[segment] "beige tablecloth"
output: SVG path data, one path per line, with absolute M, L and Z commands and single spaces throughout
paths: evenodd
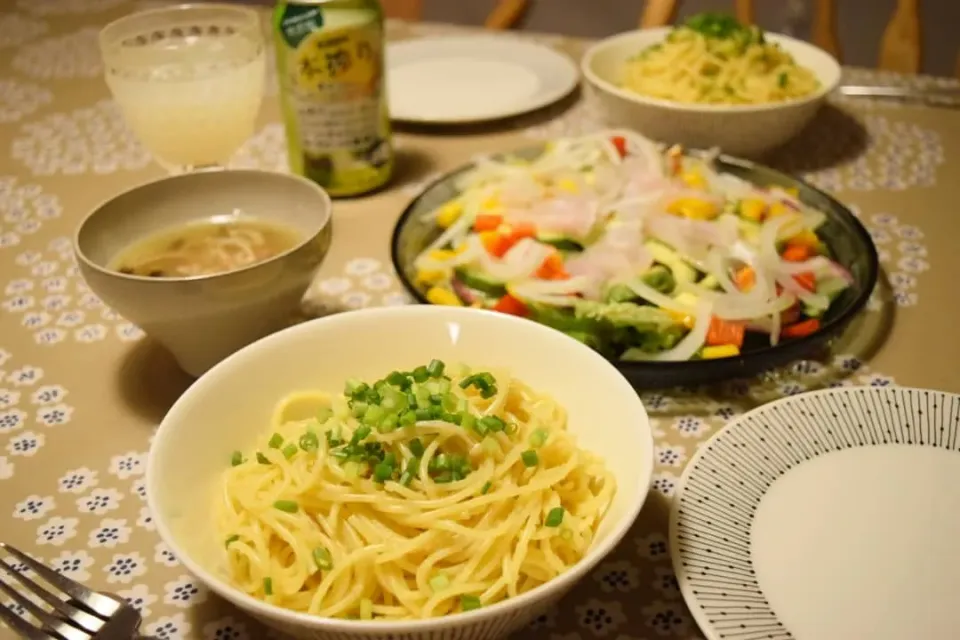
M 121 189 L 163 174 L 126 128 L 103 83 L 96 39 L 98 29 L 109 20 L 147 4 L 122 0 L 8 0 L 0 20 L 0 537 L 93 587 L 120 593 L 144 612 L 146 633 L 160 637 L 235 640 L 264 636 L 262 628 L 197 585 L 159 539 L 144 501 L 144 467 L 151 434 L 171 404 L 189 383 L 165 353 L 86 290 L 71 256 L 70 237 L 81 218 L 96 204 Z M 653 495 L 628 539 L 579 586 L 562 607 L 539 619 L 522 637 L 540 640 L 700 638 L 682 602 L 667 554 L 667 507 L 686 460 L 725 420 L 769 399 L 827 385 L 913 385 L 960 391 L 957 285 L 960 188 L 960 112 L 845 100 L 826 109 L 806 136 L 773 159 L 775 164 L 801 173 L 855 207 L 879 248 L 888 283 L 844 341 L 822 357 L 759 380 L 733 381 L 720 387 L 642 394 L 654 421 L 657 465 Z M 312 311 L 407 303 L 389 264 L 388 237 L 401 208 L 428 180 L 479 153 L 510 149 L 534 139 L 588 131 L 600 125 L 589 103 L 576 97 L 541 113 L 473 131 L 398 134 L 399 169 L 390 189 L 370 197 L 336 203 L 334 246 L 310 297 Z M 236 157 L 234 165 L 284 170 L 284 137 L 271 84 L 258 130 Z M 453 31 L 451 26 L 390 24 L 392 39 Z M 585 44 L 554 37 L 531 37 L 577 57 Z M 931 83 L 932 79 L 912 79 L 849 71 L 868 81 Z

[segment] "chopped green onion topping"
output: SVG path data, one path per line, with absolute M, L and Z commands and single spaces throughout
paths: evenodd
M 481 397 L 486 398 L 493 397 L 497 392 L 496 382 L 493 376 L 488 372 L 479 373 L 473 374 L 463 379 L 460 383 L 461 389 L 466 389 L 473 385 L 480 393 Z
M 523 464 L 527 467 L 533 467 L 537 465 L 539 461 L 538 454 L 533 449 L 529 449 L 522 452 L 521 457 Z
M 314 561 L 320 570 L 328 570 L 332 569 L 333 565 L 332 557 L 328 549 L 324 547 L 316 547 L 312 553 Z
M 433 359 L 427 366 L 426 369 L 428 373 L 431 378 L 438 378 L 443 375 L 445 367 L 445 363 L 437 359 Z
M 236 534 L 235 534 L 228 536 L 225 541 L 225 547 L 229 547 L 229 545 L 238 540 L 239 540 L 240 536 Z
M 319 439 L 315 432 L 309 431 L 300 436 L 299 445 L 302 450 L 306 452 L 316 451 L 319 447 Z
M 258 463 L 262 464 L 267 465 L 271 464 L 270 460 L 262 453 L 257 451 L 256 458 L 258 462 Z
M 283 448 L 282 452 L 285 458 L 289 460 L 291 458 L 297 453 L 298 449 L 297 444 L 290 443 Z
M 269 596 L 273 594 L 273 587 L 272 578 L 268 577 L 263 579 L 263 587 L 265 595 Z
M 369 436 L 372 430 L 369 425 L 360 425 L 353 434 L 351 438 L 350 445 L 356 445 Z
M 482 487 L 481 491 L 481 495 L 485 495 L 489 491 L 492 486 L 492 484 L 490 481 L 486 481 Z
M 461 597 L 461 604 L 463 612 L 474 610 L 480 608 L 482 605 L 480 600 L 478 596 L 467 594 L 463 594 Z
M 499 417 L 491 415 L 492 416 L 486 416 L 480 419 L 477 423 L 488 431 L 495 432 L 504 431 L 506 428 L 506 423 Z
M 418 366 L 413 370 L 412 374 L 413 380 L 417 383 L 424 383 L 429 379 L 430 375 L 426 366 Z
M 529 442 L 531 447 L 538 448 L 543 446 L 547 440 L 548 434 L 545 430 L 541 429 L 535 429 L 531 434 L 529 438 Z
M 467 429 L 477 429 L 478 421 L 474 415 L 466 412 L 462 412 L 461 415 L 461 420 L 460 425 Z M 483 435 L 487 430 L 484 428 L 483 432 L 477 431 Z
M 333 410 L 329 407 L 323 407 L 318 410 L 317 417 L 317 421 L 322 424 L 329 420 L 329 419 L 333 417 Z
M 274 433 L 268 442 L 268 447 L 275 449 L 279 449 L 284 441 L 283 437 L 278 433 Z
M 408 447 L 413 456 L 418 457 L 422 457 L 425 451 L 425 447 L 419 438 L 414 438 L 408 442 Z
M 545 526 L 550 527 L 558 527 L 562 523 L 564 516 L 564 511 L 563 507 L 555 507 L 549 511 L 545 521 Z
M 414 410 L 407 409 L 400 415 L 399 420 L 399 425 L 403 427 L 414 426 L 417 420 L 416 414 Z
M 297 502 L 290 500 L 279 500 L 274 502 L 274 508 L 289 513 L 295 513 L 299 510 L 299 506 Z
M 385 462 L 380 462 L 374 468 L 374 480 L 377 482 L 382 483 L 391 478 L 395 470 L 395 467 Z
M 234 451 L 231 456 L 231 466 L 237 466 L 243 463 L 244 459 L 241 451 Z
M 450 582 L 447 576 L 443 573 L 439 573 L 430 579 L 429 582 L 431 589 L 435 592 L 440 592 L 449 587 Z

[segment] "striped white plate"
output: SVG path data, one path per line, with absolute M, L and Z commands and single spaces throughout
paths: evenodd
M 730 423 L 699 450 L 686 469 L 674 500 L 670 523 L 671 553 L 681 592 L 705 635 L 711 640 L 937 640 L 957 637 L 960 629 L 960 396 L 931 390 L 869 387 L 833 389 L 790 397 L 755 409 Z

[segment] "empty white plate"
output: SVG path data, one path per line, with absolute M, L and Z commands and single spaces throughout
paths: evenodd
M 839 388 L 787 398 L 761 407 L 732 422 L 701 448 L 686 469 L 674 500 L 670 524 L 671 552 L 681 591 L 697 622 L 709 640 L 733 639 L 812 640 L 937 640 L 956 637 L 960 628 L 960 552 L 960 396 L 929 390 L 901 388 Z
M 575 88 L 579 79 L 577 68 L 570 59 L 548 47 L 520 40 L 511 36 L 482 35 L 478 36 L 413 39 L 390 44 L 387 49 L 387 86 L 391 116 L 394 120 L 419 123 L 453 124 L 486 121 L 517 115 L 543 107 L 562 98 Z

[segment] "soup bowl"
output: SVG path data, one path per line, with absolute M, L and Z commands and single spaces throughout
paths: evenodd
M 376 308 L 341 313 L 299 324 L 252 344 L 215 366 L 185 392 L 166 415 L 151 445 L 146 476 L 147 500 L 159 534 L 187 569 L 214 592 L 269 625 L 295 637 L 322 640 L 496 640 L 521 627 L 553 605 L 608 555 L 630 530 L 649 493 L 653 469 L 653 440 L 650 422 L 638 395 L 611 363 L 581 343 L 547 327 L 519 318 L 484 310 L 420 305 Z M 578 445 L 602 458 L 617 482 L 617 491 L 585 556 L 560 575 L 525 593 L 462 614 L 415 620 L 357 620 L 326 618 L 285 609 L 251 596 L 230 582 L 224 543 L 216 524 L 216 502 L 223 497 L 220 483 L 235 450 L 249 451 L 270 427 L 276 404 L 290 393 L 314 391 L 338 393 L 347 379 L 373 380 L 395 370 L 407 370 L 435 358 L 476 368 L 505 370 L 539 392 L 555 398 L 567 412 L 567 429 L 575 436 Z
M 252 170 L 198 172 L 172 176 L 132 188 L 97 206 L 80 225 L 74 237 L 74 250 L 82 276 L 92 291 L 111 307 L 167 348 L 186 373 L 197 377 L 232 352 L 283 326 L 297 309 L 315 273 L 329 250 L 332 234 L 330 197 L 318 185 L 298 176 Z M 260 262 L 230 271 L 187 277 L 148 277 L 122 272 L 113 265 L 118 255 L 157 234 L 216 216 L 233 214 L 287 228 L 297 236 L 296 244 Z

